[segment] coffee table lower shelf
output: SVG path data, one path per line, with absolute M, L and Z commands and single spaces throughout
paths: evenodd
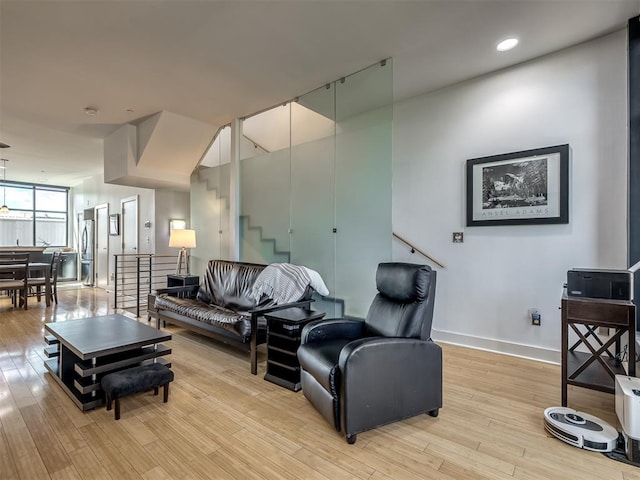
M 72 384 L 68 385 L 61 377 L 59 373 L 59 365 L 57 359 L 44 360 L 44 366 L 58 384 L 67 394 L 78 408 L 83 411 L 90 410 L 102 406 L 104 402 L 104 397 L 100 387 L 99 380 L 89 378 L 74 378 Z M 156 358 L 135 363 L 135 365 L 143 365 L 155 362 L 171 368 L 171 362 L 163 358 Z
M 50 360 L 45 360 L 44 363 L 45 367 L 52 377 L 71 399 L 77 407 L 84 411 L 99 407 L 103 404 L 103 396 L 98 396 L 92 397 L 86 394 L 82 394 L 73 388 L 69 388 L 60 377 L 59 372 L 59 367 L 56 359 L 52 359 Z

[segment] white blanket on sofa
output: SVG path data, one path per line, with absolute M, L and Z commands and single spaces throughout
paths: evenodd
M 309 285 L 322 296 L 327 296 L 329 292 L 324 282 L 318 272 L 303 266 L 300 266 L 287 263 L 275 263 L 267 265 L 263 271 L 258 275 L 252 289 L 252 295 L 258 302 L 263 295 L 269 296 L 276 304 L 294 302 L 300 300 Z

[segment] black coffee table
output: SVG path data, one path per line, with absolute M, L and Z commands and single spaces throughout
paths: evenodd
M 171 335 L 163 331 L 153 328 L 121 315 L 109 315 L 45 324 L 45 330 L 48 334 L 44 340 L 52 346 L 45 348 L 45 355 L 52 358 L 44 362 L 46 369 L 80 409 L 84 411 L 103 405 L 103 395 L 99 385 L 101 377 L 110 372 L 131 366 L 147 363 L 158 362 L 170 366 L 169 362 L 161 357 L 171 353 L 171 349 L 160 343 L 171 339 Z

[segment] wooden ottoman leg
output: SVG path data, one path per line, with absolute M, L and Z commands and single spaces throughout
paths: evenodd
M 106 394 L 105 403 L 106 401 L 106 410 L 109 411 L 112 409 L 112 400 L 109 394 Z
M 159 387 L 155 386 L 153 390 L 154 390 L 154 396 L 157 396 L 159 392 Z
M 115 400 L 115 420 L 119 420 L 120 418 L 120 400 L 121 399 L 117 398 Z
M 163 403 L 167 403 L 168 402 L 169 390 L 169 383 L 168 383 L 163 386 Z

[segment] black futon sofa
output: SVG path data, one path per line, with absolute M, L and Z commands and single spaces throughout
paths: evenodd
M 257 374 L 257 346 L 266 341 L 266 321 L 262 315 L 270 312 L 295 307 L 310 308 L 312 288 L 308 287 L 300 299 L 295 302 L 277 305 L 265 295 L 258 302 L 250 296 L 255 280 L 266 265 L 219 260 L 210 260 L 201 284 L 179 287 L 172 287 L 158 290 L 155 299 L 153 316 L 157 319 L 157 328 L 160 328 L 162 322 L 173 324 L 241 348 L 250 352 L 251 374 Z

